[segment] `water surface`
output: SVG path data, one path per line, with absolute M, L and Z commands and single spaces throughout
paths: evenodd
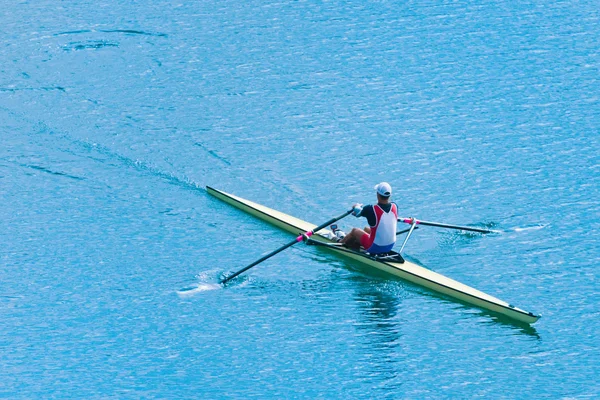
M 121 398 L 377 398 L 598 398 L 598 283 L 600 208 L 599 18 L 596 2 L 521 2 L 509 5 L 485 1 L 363 2 L 107 2 L 58 3 L 51 1 L 13 3 L 1 17 L 0 144 L 0 277 L 0 395 L 10 398 L 116 397 Z M 522 326 L 370 270 L 316 248 L 297 246 L 256 267 L 227 287 L 211 290 L 219 277 L 247 264 L 290 240 L 290 236 L 207 195 L 204 185 L 212 186 L 319 224 L 357 202 L 372 203 L 374 183 L 389 181 L 402 214 L 427 220 L 494 227 L 499 235 L 470 235 L 424 227 L 413 234 L 405 250 L 412 261 L 543 316 L 533 327 Z M 349 217 L 340 224 L 347 229 L 362 222 Z

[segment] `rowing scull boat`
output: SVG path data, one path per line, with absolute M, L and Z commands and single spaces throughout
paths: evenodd
M 322 244 L 336 253 L 345 257 L 386 272 L 405 280 L 431 290 L 451 297 L 468 304 L 506 316 L 514 320 L 530 324 L 536 322 L 540 316 L 516 307 L 504 301 L 428 269 L 405 260 L 400 257 L 396 260 L 377 259 L 364 252 L 360 252 L 337 246 L 329 238 L 331 234 L 330 230 L 322 229 L 310 239 Z M 207 186 L 206 188 L 208 193 L 225 202 L 260 219 L 270 223 L 286 231 L 296 235 L 313 230 L 317 226 L 284 213 L 239 197 Z

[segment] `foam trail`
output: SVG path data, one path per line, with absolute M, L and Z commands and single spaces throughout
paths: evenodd
M 176 292 L 181 297 L 190 297 L 198 294 L 204 292 L 221 289 L 223 288 L 223 286 L 214 282 L 218 276 L 218 271 L 205 271 L 195 276 L 198 280 L 197 283 L 181 289 Z
M 521 228 L 521 227 L 514 228 L 513 231 L 518 232 L 528 231 L 535 230 L 540 230 L 546 227 L 548 225 L 536 225 L 538 226 L 525 227 Z
M 223 287 L 219 284 L 213 283 L 204 283 L 200 282 L 196 286 L 188 287 L 178 290 L 177 293 L 180 297 L 190 297 L 202 292 L 220 289 Z

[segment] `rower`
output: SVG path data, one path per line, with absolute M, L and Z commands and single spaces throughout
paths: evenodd
M 396 241 L 396 232 L 398 213 L 396 204 L 390 201 L 392 189 L 388 182 L 382 182 L 374 187 L 377 197 L 377 204 L 373 205 L 368 205 L 354 204 L 352 214 L 356 217 L 366 217 L 369 225 L 363 229 L 357 228 L 353 228 L 340 242 L 347 247 L 358 250 L 362 246 L 369 254 L 378 254 L 390 252 L 394 246 Z

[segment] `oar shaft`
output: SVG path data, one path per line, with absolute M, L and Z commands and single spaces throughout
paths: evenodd
M 339 220 L 345 217 L 351 213 L 352 209 L 338 216 L 331 219 L 324 223 L 309 231 L 299 235 L 292 241 L 264 256 L 245 267 L 220 281 L 221 284 L 223 284 L 262 262 L 299 242 L 303 241 L 305 238 L 309 238 L 311 236 L 315 233 Z
M 415 220 L 418 225 L 432 226 L 435 227 L 445 228 L 461 230 L 477 232 L 482 233 L 493 233 L 493 231 L 485 229 L 469 227 L 432 222 L 419 220 Z M 405 223 L 412 224 L 413 219 L 409 218 L 399 218 L 398 221 Z
M 290 247 L 298 242 L 296 237 L 295 241 L 290 242 L 274 251 L 264 256 L 252 263 L 222 280 L 220 283 L 223 284 L 241 274 L 251 268 L 271 257 L 286 249 Z
M 396 232 L 396 236 L 403 234 L 410 231 L 411 229 L 412 228 L 409 228 Z M 418 226 L 417 227 L 416 225 L 415 230 L 420 228 Z

